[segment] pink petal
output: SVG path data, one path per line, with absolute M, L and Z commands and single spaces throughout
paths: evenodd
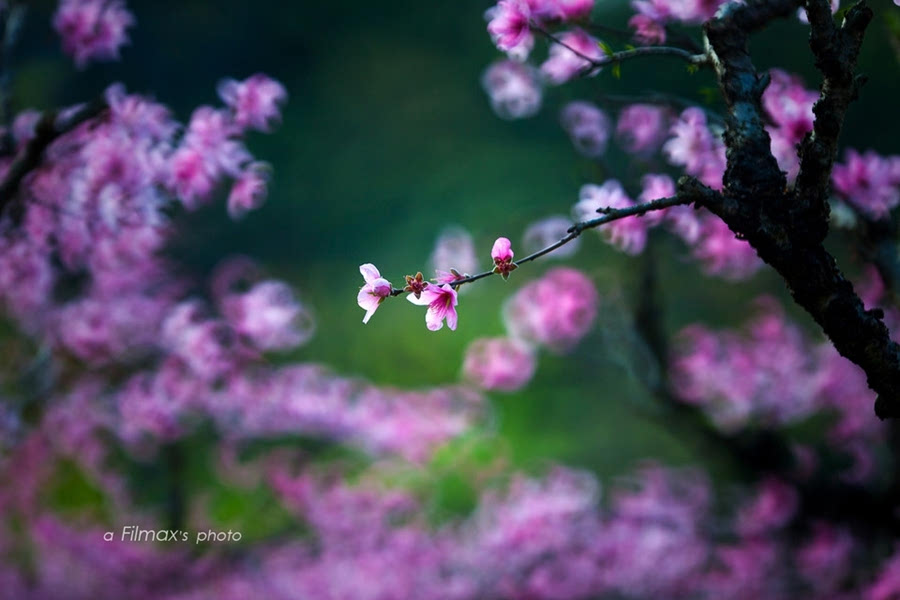
M 414 294 L 410 294 L 407 298 L 413 304 L 421 306 L 428 306 L 441 296 L 441 292 L 436 292 L 431 289 L 433 286 L 429 285 L 421 294 L 421 298 L 416 298 Z
M 376 279 L 380 278 L 380 274 L 378 270 L 374 265 L 370 263 L 366 263 L 359 267 L 361 273 L 367 283 L 372 283 Z
M 442 329 L 443 325 L 443 318 L 441 308 L 432 306 L 426 313 L 425 319 L 427 328 L 432 331 L 436 331 Z
M 513 257 L 513 253 L 511 249 L 511 243 L 509 239 L 504 237 L 500 237 L 494 242 L 491 253 L 492 259 L 498 260 L 511 260 Z
M 382 297 L 377 296 L 372 293 L 372 288 L 370 285 L 366 285 L 358 292 L 358 305 L 367 311 L 367 312 L 363 319 L 363 323 L 367 323 L 368 321 L 380 305 L 383 299 Z

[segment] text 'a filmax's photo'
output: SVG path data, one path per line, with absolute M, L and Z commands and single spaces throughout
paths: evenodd
M 134 542 L 187 542 L 193 540 L 194 544 L 217 542 L 239 542 L 242 538 L 242 533 L 238 531 L 216 531 L 210 530 L 193 532 L 177 529 L 143 529 L 136 525 L 124 525 L 120 532 L 112 531 L 106 531 L 103 535 L 104 541 L 109 542 L 115 541 Z

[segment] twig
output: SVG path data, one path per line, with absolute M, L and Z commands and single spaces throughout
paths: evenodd
M 650 212 L 680 205 L 685 205 L 701 201 L 702 197 L 693 186 L 693 180 L 684 177 L 679 183 L 683 186 L 675 196 L 664 198 L 622 209 L 604 209 L 604 214 L 597 218 L 573 224 L 568 230 L 567 235 L 550 245 L 519 260 L 514 263 L 517 267 L 537 259 L 558 249 L 579 237 L 583 231 L 601 226 L 627 217 L 640 216 Z M 465 277 L 448 283 L 452 287 L 456 288 L 464 284 L 473 282 L 497 274 L 492 270 Z M 391 295 L 395 296 L 405 293 L 403 289 L 394 288 Z
M 710 57 L 705 53 L 695 54 L 680 48 L 665 46 L 647 46 L 611 53 L 600 59 L 592 58 L 568 44 L 536 23 L 531 24 L 532 29 L 545 36 L 548 40 L 565 48 L 589 64 L 584 71 L 589 72 L 594 69 L 631 60 L 637 58 L 652 56 L 670 56 L 682 59 L 689 64 L 698 66 L 710 64 Z

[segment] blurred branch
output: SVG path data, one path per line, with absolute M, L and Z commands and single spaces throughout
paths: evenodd
M 15 196 L 21 182 L 29 173 L 40 165 L 46 148 L 57 139 L 81 125 L 101 115 L 108 107 L 103 98 L 85 104 L 80 107 L 61 114 L 57 111 L 50 111 L 44 114 L 36 124 L 34 136 L 19 153 L 10 165 L 4 177 L 0 182 L 0 215 L 5 210 Z
M 584 72 L 589 72 L 596 68 L 600 68 L 614 64 L 618 64 L 629 60 L 651 56 L 669 56 L 681 59 L 692 65 L 699 66 L 711 64 L 709 55 L 703 52 L 695 53 L 681 48 L 666 46 L 645 46 L 612 53 L 600 59 L 592 58 L 563 41 L 555 35 L 536 23 L 531 23 L 531 28 L 538 32 L 550 41 L 565 48 L 589 64 Z
M 11 85 L 12 78 L 10 64 L 12 51 L 18 40 L 26 8 L 24 4 L 10 2 L 3 4 L 0 8 L 0 124 L 4 128 L 0 137 L 0 155 L 5 156 L 13 153 L 15 147 L 12 135 L 12 125 L 13 119 Z

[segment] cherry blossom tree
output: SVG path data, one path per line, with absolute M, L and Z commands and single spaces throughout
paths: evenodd
M 590 229 L 634 261 L 642 280 L 640 300 L 622 322 L 646 352 L 633 362 L 660 418 L 678 434 L 729 460 L 742 477 L 736 493 L 723 497 L 704 470 L 644 463 L 629 476 L 604 487 L 592 473 L 556 464 L 541 474 L 512 473 L 500 452 L 478 461 L 483 446 L 491 447 L 488 394 L 515 391 L 529 384 L 543 355 L 572 353 L 615 301 L 584 272 L 560 264 L 525 282 L 502 304 L 504 335 L 474 339 L 460 362 L 463 381 L 427 390 L 396 389 L 342 375 L 319 364 L 286 362 L 279 354 L 304 345 L 316 333 L 311 308 L 287 283 L 269 277 L 248 257 L 224 257 L 209 279 L 190 277 L 163 249 L 182 235 L 178 216 L 218 202 L 233 220 L 263 208 L 272 172 L 248 147 L 247 132 L 276 133 L 289 90 L 265 74 L 221 81 L 216 105 L 199 106 L 180 124 L 165 105 L 111 82 L 102 97 L 43 113 L 9 108 L 10 77 L 0 78 L 0 306 L 16 330 L 9 342 L 9 368 L 27 371 L 36 384 L 0 390 L 0 598 L 275 598 L 372 599 L 811 598 L 900 599 L 898 432 L 893 418 L 900 415 L 900 348 L 890 335 L 900 330 L 895 208 L 900 202 L 900 157 L 844 148 L 839 143 L 844 118 L 865 83 L 855 64 L 874 11 L 863 1 L 843 7 L 825 0 L 633 0 L 626 30 L 593 19 L 594 0 L 501 0 L 486 12 L 487 34 L 502 56 L 481 75 L 491 107 L 501 119 L 538 118 L 551 88 L 620 72 L 633 61 L 676 61 L 690 71 L 708 69 L 717 79 L 725 115 L 658 90 L 641 98 L 569 102 L 560 110 L 559 123 L 582 161 L 601 161 L 613 145 L 637 160 L 658 156 L 665 165 L 634 180 L 585 181 L 573 193 L 572 218 L 554 214 L 528 227 L 520 246 L 504 236 L 482 250 L 464 229 L 448 229 L 439 238 L 428 265 L 400 278 L 363 263 L 358 301 L 367 323 L 402 297 L 425 310 L 426 330 L 456 330 L 461 310 L 490 310 L 464 297 L 471 286 L 529 277 L 531 262 L 571 258 Z M 741 282 L 763 269 L 774 270 L 823 335 L 812 336 L 772 297 L 757 298 L 743 328 L 720 331 L 698 322 L 667 340 L 654 247 L 661 231 L 676 236 L 707 275 Z M 198 531 L 219 534 L 203 498 L 189 497 L 184 488 L 186 455 L 199 435 L 216 485 L 263 495 L 266 511 L 283 518 L 270 534 L 251 540 L 229 530 L 229 547 L 199 541 Z M 117 60 L 141 14 L 120 0 L 60 0 L 53 21 L 64 51 L 80 69 L 94 61 Z M 810 53 L 823 77 L 817 92 L 786 70 L 756 71 L 749 50 L 750 35 L 785 17 L 808 23 Z M 477 495 L 468 514 L 435 520 L 429 511 L 428 466 L 446 449 L 472 463 Z M 74 476 L 99 499 L 73 514 L 52 500 L 56 481 Z M 1 68 L 26 15 L 26 2 L 0 0 Z M 852 284 L 824 243 L 831 229 L 847 233 L 859 275 Z M 148 507 L 130 476 L 161 464 L 166 496 Z M 818 419 L 815 437 L 798 440 L 789 429 Z

